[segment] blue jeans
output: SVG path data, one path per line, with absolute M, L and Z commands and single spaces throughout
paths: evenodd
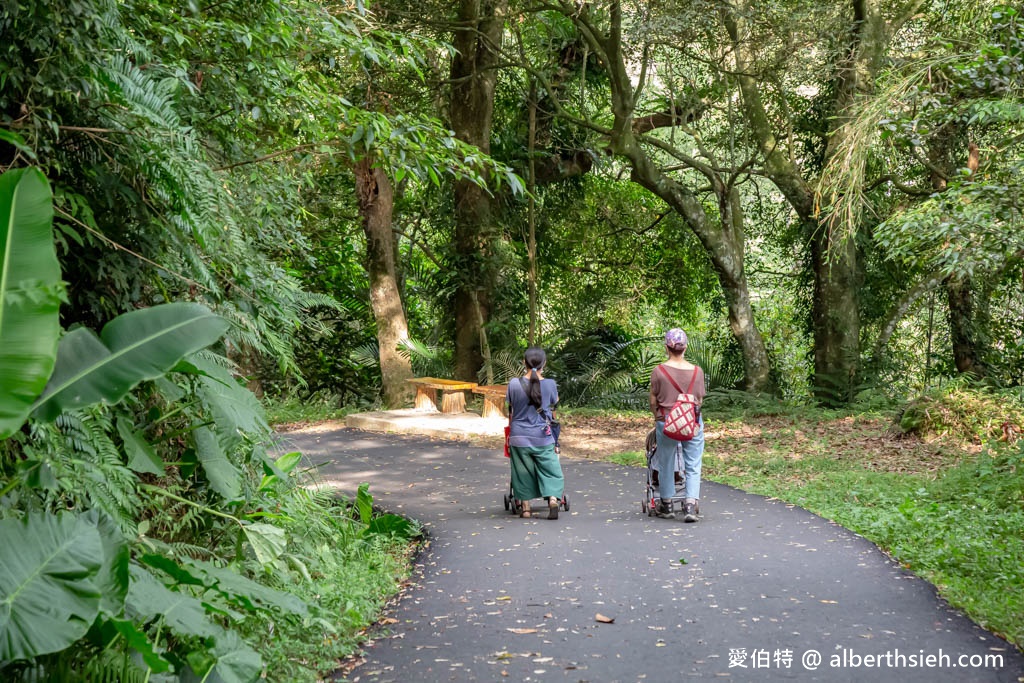
M 701 416 L 700 421 L 700 429 L 692 440 L 679 442 L 663 435 L 664 424 L 663 420 L 656 421 L 657 448 L 655 457 L 660 473 L 672 473 L 675 468 L 675 450 L 677 445 L 682 444 L 685 476 L 685 494 L 687 498 L 700 499 L 700 481 L 702 466 L 702 457 L 704 449 L 704 424 Z M 664 499 L 672 498 L 675 494 L 675 487 L 673 477 L 662 475 L 659 479 L 659 496 Z

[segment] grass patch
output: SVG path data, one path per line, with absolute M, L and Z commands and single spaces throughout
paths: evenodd
M 298 426 L 333 420 L 341 419 L 354 410 L 340 405 L 338 397 L 331 395 L 319 393 L 303 398 L 293 395 L 284 396 L 271 399 L 264 399 L 264 406 L 269 424 L 273 427 L 278 428 L 286 426 Z
M 368 627 L 377 621 L 386 603 L 397 594 L 410 572 L 410 558 L 413 548 L 407 542 L 396 539 L 383 539 L 361 547 L 350 547 L 341 551 L 325 546 L 320 548 L 318 562 L 320 569 L 310 582 L 298 583 L 289 591 L 330 615 L 329 628 L 323 623 L 304 624 L 291 622 L 280 624 L 273 636 L 264 641 L 261 653 L 267 665 L 267 680 L 301 683 L 314 683 L 327 679 L 340 668 L 344 659 L 357 652 Z
M 628 466 L 646 467 L 646 456 L 643 452 L 637 451 L 630 451 L 626 452 L 615 453 L 607 457 L 608 461 L 619 465 Z
M 827 412 L 810 413 L 804 408 L 792 413 L 780 412 L 760 417 L 733 416 L 712 422 L 704 463 L 705 477 L 802 506 L 870 539 L 905 566 L 937 586 L 942 596 L 983 626 L 1024 648 L 1024 444 L 1014 448 L 993 443 L 984 449 L 964 450 L 952 441 L 930 441 L 893 434 L 892 419 Z

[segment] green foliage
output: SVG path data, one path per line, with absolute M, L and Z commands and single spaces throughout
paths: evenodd
M 414 374 L 421 376 L 427 376 L 444 377 L 450 375 L 452 366 L 451 351 L 440 346 L 428 344 L 414 339 L 408 339 L 403 341 L 399 351 L 402 355 L 407 355 L 411 362 Z
M 123 314 L 106 325 L 99 337 L 90 329 L 76 328 L 63 337 L 58 348 L 57 361 L 45 390 L 33 406 L 40 420 L 52 420 L 62 412 L 102 401 L 112 404 L 119 402 L 141 381 L 161 377 L 185 356 L 217 341 L 227 329 L 227 323 L 199 304 L 172 303 Z
M 548 374 L 558 380 L 561 401 L 570 405 L 586 405 L 597 408 L 619 407 L 625 409 L 644 410 L 648 408 L 650 379 L 653 369 L 665 358 L 662 337 L 629 337 L 624 331 L 603 327 L 570 339 L 550 353 Z M 704 369 L 706 383 L 709 391 L 732 386 L 739 380 L 739 376 L 722 351 L 711 341 L 692 335 L 687 358 Z
M 350 410 L 341 406 L 341 401 L 335 396 L 319 392 L 307 397 L 288 395 L 270 398 L 265 400 L 268 423 L 275 426 L 311 422 L 320 422 L 342 418 Z
M 0 541 L 7 550 L 0 558 L 0 591 L 5 597 L 0 606 L 0 660 L 26 659 L 64 649 L 84 635 L 98 614 L 103 594 L 96 582 L 104 562 L 104 547 L 96 527 L 82 517 L 68 513 L 61 516 L 46 514 L 27 515 L 24 520 L 9 519 L 0 521 Z
M 134 621 L 145 624 L 156 623 L 187 642 L 208 640 L 213 642 L 213 648 L 198 647 L 194 649 L 189 648 L 183 653 L 185 661 L 178 666 L 187 666 L 202 677 L 213 670 L 226 681 L 238 682 L 251 681 L 258 677 L 262 669 L 262 661 L 257 653 L 243 644 L 238 636 L 220 626 L 208 618 L 203 603 L 186 592 L 171 590 L 142 568 L 135 565 L 131 566 L 131 583 L 125 605 L 127 616 Z
M 58 311 L 62 290 L 59 265 L 54 250 L 52 228 L 52 203 L 49 184 L 39 170 L 33 168 L 0 173 L 0 439 L 6 438 L 23 424 L 52 371 L 56 356 L 59 325 Z
M 893 257 L 905 263 L 922 264 L 927 269 L 950 275 L 974 276 L 997 270 L 1009 261 L 1019 259 L 1024 249 L 1021 208 L 1017 189 L 1022 179 L 1023 166 L 1014 162 L 979 183 L 969 176 L 954 179 L 945 192 L 939 193 L 881 224 L 875 234 L 879 244 L 887 248 Z
M 1001 390 L 974 383 L 967 379 L 948 382 L 908 402 L 897 415 L 897 426 L 902 433 L 912 433 L 924 436 L 948 438 L 958 442 L 988 442 L 1005 437 L 1004 425 L 1024 425 L 1024 396 L 1019 389 Z
M 647 405 L 650 374 L 661 358 L 654 353 L 650 338 L 629 338 L 620 330 L 602 327 L 568 339 L 563 346 L 550 352 L 548 374 L 558 380 L 560 401 L 570 405 L 592 405 L 596 407 L 615 406 L 641 408 Z
M 26 431 L 20 431 L 25 414 L 13 424 L 11 437 L 0 443 L 0 467 L 6 483 L 0 495 L 0 595 L 0 661 L 11 680 L 145 680 L 156 673 L 163 680 L 213 679 L 239 683 L 257 680 L 265 670 L 262 657 L 245 636 L 274 631 L 267 626 L 288 622 L 305 626 L 314 618 L 335 629 L 303 600 L 254 579 L 272 577 L 286 587 L 296 579 L 314 584 L 324 558 L 343 550 L 345 543 L 382 547 L 388 539 L 409 540 L 419 532 L 412 523 L 394 515 L 375 515 L 367 488 L 359 491 L 360 517 L 329 529 L 318 553 L 290 543 L 287 511 L 301 510 L 313 518 L 331 507 L 298 484 L 299 453 L 270 458 L 260 445 L 270 432 L 258 400 L 239 384 L 226 359 L 198 351 L 221 338 L 229 324 L 198 303 L 171 303 L 129 312 L 110 320 L 99 337 L 86 327 L 75 328 L 60 341 L 52 374 L 43 378 Z M 8 338 L 39 331 L 34 319 L 52 304 L 36 297 L 9 319 Z M 7 264 L 38 248 L 19 238 L 10 242 Z M 53 240 L 48 228 L 39 239 Z M 200 554 L 223 563 L 191 557 Z M 262 623 L 251 631 L 246 621 Z

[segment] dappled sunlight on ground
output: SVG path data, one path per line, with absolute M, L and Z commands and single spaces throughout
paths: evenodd
M 756 462 L 798 462 L 813 458 L 831 457 L 840 466 L 855 458 L 859 466 L 872 471 L 926 474 L 934 473 L 968 455 L 976 454 L 979 447 L 966 444 L 952 444 L 940 439 L 926 440 L 916 436 L 897 434 L 890 420 L 876 417 L 847 416 L 833 419 L 816 420 L 800 415 L 764 415 L 725 420 L 706 415 L 707 474 L 713 476 L 716 471 L 737 475 Z M 612 415 L 562 415 L 562 457 L 602 460 L 624 453 L 642 453 L 647 434 L 653 427 L 652 419 L 640 413 Z M 311 425 L 294 425 L 302 434 L 325 434 L 345 426 L 337 420 Z M 503 438 L 491 435 L 478 435 L 471 439 L 474 444 L 500 452 Z M 441 455 L 421 452 L 416 457 L 427 460 Z M 281 437 L 287 448 L 288 432 Z

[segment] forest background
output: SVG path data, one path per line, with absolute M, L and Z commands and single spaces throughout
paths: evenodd
M 6 676 L 59 680 L 315 679 L 348 651 L 397 579 L 414 523 L 374 512 L 368 490 L 344 502 L 309 487 L 316 471 L 297 454 L 273 455 L 260 397 L 282 414 L 296 404 L 340 411 L 409 404 L 407 378 L 423 374 L 499 384 L 518 373 L 526 344 L 543 345 L 578 434 L 596 419 L 640 422 L 662 330 L 682 325 L 709 380 L 708 414 L 722 420 L 721 447 L 708 449 L 712 476 L 804 504 L 864 533 L 939 585 L 953 602 L 1018 645 L 1023 642 L 1024 452 L 1017 438 L 1024 420 L 1024 235 L 1020 223 L 1022 45 L 1016 8 L 972 0 L 577 3 L 462 0 L 458 3 L 208 2 L 11 0 L 0 5 L 0 245 L 0 450 L 3 472 L 0 533 L 5 550 L 0 658 Z M 636 458 L 617 447 L 603 457 Z

